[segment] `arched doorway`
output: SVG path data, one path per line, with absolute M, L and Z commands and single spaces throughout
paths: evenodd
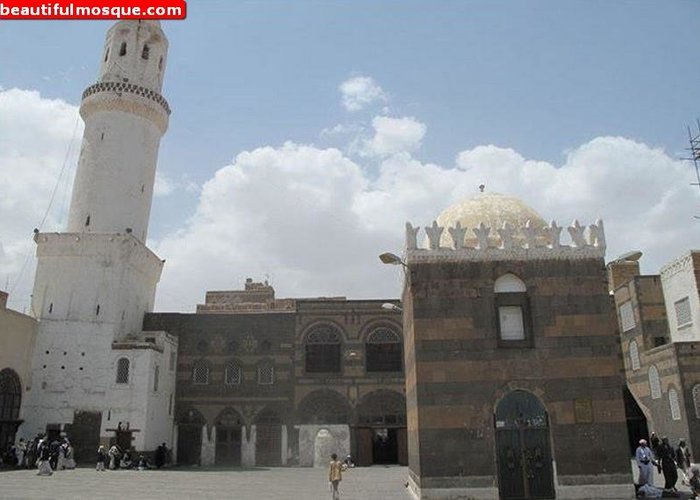
M 265 409 L 255 418 L 256 430 L 256 465 L 263 466 L 280 466 L 282 445 L 281 440 L 281 426 L 282 422 L 278 414 L 274 411 L 269 409 Z
M 181 413 L 177 420 L 178 428 L 178 445 L 177 454 L 178 464 L 183 465 L 199 465 L 201 457 L 202 435 L 202 429 L 206 421 L 200 412 L 195 409 L 190 409 Z
M 552 460 L 547 412 L 543 404 L 531 393 L 516 389 L 503 398 L 497 406 L 495 418 L 499 494 L 501 499 L 542 499 L 555 498 L 553 481 Z
M 7 368 L 0 371 L 0 453 L 4 453 L 8 449 L 10 445 L 14 444 L 16 431 L 20 423 L 19 416 L 21 401 L 21 383 L 18 375 L 14 370 Z
M 358 425 L 355 430 L 356 446 L 356 460 L 358 465 L 364 466 L 376 464 L 407 464 L 406 413 L 406 405 L 404 395 L 388 390 L 377 390 L 363 397 L 357 409 L 358 419 Z
M 215 461 L 216 465 L 220 465 L 241 466 L 241 445 L 243 420 L 239 413 L 230 408 L 226 408 L 219 416 L 216 421 L 216 456 Z

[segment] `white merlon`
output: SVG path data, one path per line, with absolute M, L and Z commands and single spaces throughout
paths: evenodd
M 561 239 L 562 228 L 553 220 L 549 226 L 538 227 L 528 221 L 521 227 L 515 227 L 507 221 L 499 228 L 491 228 L 482 222 L 477 227 L 463 228 L 459 222 L 453 227 L 446 228 L 451 240 L 448 246 L 444 246 L 445 239 L 440 237 L 445 229 L 435 221 L 431 225 L 424 228 L 427 238 L 425 248 L 419 248 L 418 243 L 419 227 L 414 227 L 410 222 L 406 222 L 406 262 L 450 261 L 471 260 L 481 261 L 500 260 L 604 258 L 606 247 L 603 221 L 599 219 L 595 223 L 584 227 L 575 219 L 567 229 L 571 239 L 570 244 L 562 244 Z M 476 240 L 468 238 L 469 230 L 476 236 Z M 490 236 L 495 232 L 499 236 Z

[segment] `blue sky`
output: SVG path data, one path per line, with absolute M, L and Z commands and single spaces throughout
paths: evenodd
M 525 161 L 546 162 L 558 169 L 566 165 L 570 154 L 600 137 L 621 137 L 664 155 L 657 181 L 687 185 L 687 178 L 663 175 L 664 168 L 682 156 L 687 143 L 686 128 L 700 113 L 700 67 L 694 55 L 700 31 L 700 3 L 689 1 L 658 2 L 548 1 L 525 2 L 247 1 L 190 0 L 187 20 L 162 23 L 171 44 L 163 93 L 173 109 L 170 128 L 162 143 L 158 171 L 172 183 L 171 194 L 155 198 L 150 235 L 157 249 L 170 249 L 164 242 L 177 233 L 194 233 L 206 191 L 203 186 L 225 167 L 239 168 L 233 160 L 239 153 L 269 147 L 279 151 L 286 140 L 322 151 L 332 147 L 359 166 L 368 191 L 401 189 L 396 181 L 390 189 L 380 180 L 389 167 L 390 155 L 368 153 L 360 146 L 378 132 L 372 123 L 376 117 L 411 118 L 427 129 L 404 154 L 403 161 L 454 169 L 459 153 L 491 145 L 517 152 Z M 104 34 L 111 22 L 20 21 L 0 24 L 0 87 L 39 92 L 42 100 L 61 100 L 77 107 L 83 89 L 96 78 Z M 287 274 L 281 272 L 275 285 L 288 295 L 343 293 L 343 278 L 295 263 Z M 342 106 L 339 85 L 354 77 L 371 78 L 382 91 L 382 98 L 352 113 Z M 572 197 L 570 205 L 611 217 L 606 211 L 620 192 L 642 199 L 647 195 L 619 176 L 620 185 L 606 196 Z M 545 202 L 530 188 L 513 186 L 495 176 L 489 185 L 495 191 L 513 191 L 539 210 L 569 210 L 551 200 L 557 188 L 552 186 Z M 418 223 L 428 223 L 461 192 L 431 192 L 427 212 Z M 198 290 L 186 299 L 190 304 L 208 288 L 219 286 L 237 287 L 247 272 L 241 268 L 221 282 L 187 282 Z M 683 246 L 653 258 L 649 272 L 694 243 L 683 231 L 698 232 L 692 225 L 680 227 L 676 236 Z M 279 262 L 241 261 L 234 262 L 256 278 L 275 273 Z M 626 157 L 634 168 L 637 150 L 616 149 L 600 163 L 623 169 Z M 350 295 L 398 294 L 395 278 L 375 293 L 359 284 L 346 286 Z M 663 208 L 663 216 L 676 221 L 692 209 L 674 213 L 663 201 L 671 199 L 668 193 L 657 193 L 654 214 Z M 13 281 L 19 254 L 7 258 L 10 234 L 0 223 L 0 241 L 5 243 L 9 282 Z M 395 240 L 378 238 L 385 244 L 400 246 L 403 228 L 395 224 Z M 297 273 L 304 271 L 323 277 L 307 284 Z M 499 151 L 495 148 L 479 168 L 487 169 Z M 690 206 L 697 206 L 697 192 L 685 191 Z M 640 246 L 654 245 L 652 234 L 640 238 Z M 339 125 L 344 126 L 345 134 L 321 133 Z M 399 216 L 414 216 L 412 209 L 396 208 Z M 346 203 L 356 207 L 362 204 L 352 193 Z M 0 173 L 12 165 L 0 157 Z M 466 181 L 460 196 L 473 194 Z M 546 213 L 545 218 L 559 218 L 558 213 Z M 427 173 L 423 183 L 433 182 Z

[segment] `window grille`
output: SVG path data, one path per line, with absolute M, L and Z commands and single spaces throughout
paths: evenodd
M 679 401 L 677 392 L 675 389 L 671 388 L 668 393 L 671 415 L 672 419 L 677 421 L 681 419 L 681 414 Z
M 207 385 L 209 382 L 209 367 L 204 361 L 196 362 L 193 368 L 193 383 L 196 385 Z
M 229 362 L 225 370 L 225 385 L 241 385 L 241 369 L 239 365 L 234 362 Z
M 700 384 L 696 384 L 693 388 L 692 390 L 692 394 L 695 411 L 696 418 L 700 420 Z
M 636 341 L 632 340 L 629 344 L 629 353 L 631 366 L 632 370 L 638 370 L 640 367 L 640 360 L 639 356 L 638 345 Z
M 633 309 L 631 301 L 627 301 L 621 305 L 619 309 L 620 318 L 622 330 L 624 333 L 632 329 L 636 326 Z
M 688 326 L 692 325 L 692 318 L 690 306 L 688 296 L 674 303 L 678 330 L 679 329 Z
M 367 372 L 400 372 L 402 368 L 402 358 L 401 339 L 398 333 L 391 329 L 386 327 L 382 327 L 374 330 L 368 335 L 365 347 L 366 353 L 366 368 Z
M 653 364 L 649 369 L 648 375 L 650 390 L 651 395 L 652 399 L 659 399 L 661 396 L 661 389 L 660 380 L 657 368 Z
M 120 358 L 117 363 L 116 384 L 128 384 L 129 380 L 129 375 L 130 363 L 127 358 Z
M 258 367 L 258 385 L 272 385 L 274 382 L 274 367 L 269 364 L 265 364 Z
M 311 331 L 307 337 L 305 348 L 305 368 L 307 373 L 339 373 L 341 370 L 341 338 L 340 334 L 335 327 L 328 325 L 322 325 Z

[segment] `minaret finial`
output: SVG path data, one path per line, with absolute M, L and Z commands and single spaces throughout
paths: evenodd
M 484 192 L 486 186 L 484 184 L 480 184 L 479 187 L 480 192 Z

